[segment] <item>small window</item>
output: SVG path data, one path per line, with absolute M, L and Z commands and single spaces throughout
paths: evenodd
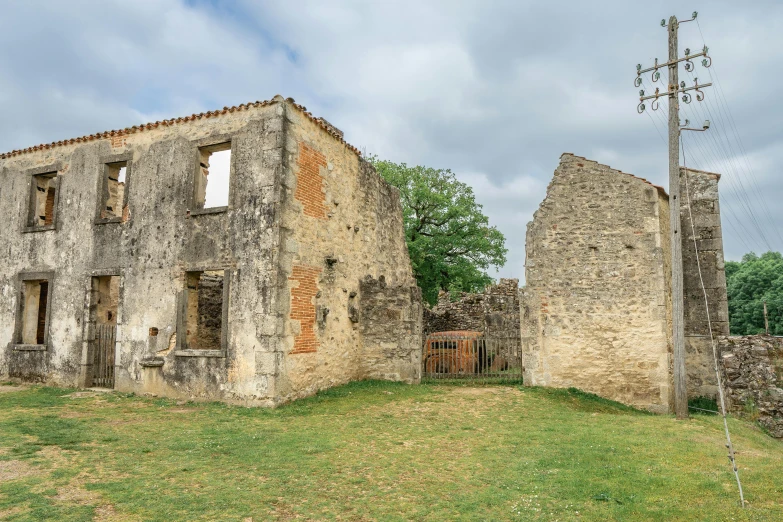
M 49 299 L 49 280 L 25 280 L 22 285 L 21 304 L 21 316 L 22 320 L 21 337 L 21 344 L 34 345 L 42 345 L 46 343 L 47 323 L 47 307 Z
M 126 200 L 125 195 L 127 167 L 127 161 L 106 164 L 104 178 L 100 219 L 122 218 Z
M 57 172 L 51 172 L 32 176 L 32 192 L 30 202 L 30 216 L 28 225 L 32 227 L 40 227 L 52 225 L 55 223 L 57 180 Z
M 212 271 L 186 272 L 186 306 L 185 317 L 186 339 L 186 348 L 193 350 L 222 350 L 224 307 L 224 270 L 213 270 Z
M 194 199 L 195 209 L 207 209 L 224 207 L 228 206 L 231 159 L 231 142 L 208 146 L 199 148 L 199 163 L 196 173 Z

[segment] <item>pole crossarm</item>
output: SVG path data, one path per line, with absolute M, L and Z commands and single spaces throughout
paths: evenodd
M 682 101 L 687 104 L 690 104 L 692 100 L 688 91 L 696 91 L 696 99 L 700 102 L 704 100 L 704 94 L 700 89 L 704 87 L 710 87 L 713 83 L 699 84 L 697 78 L 694 78 L 695 85 L 691 87 L 685 87 L 685 81 L 681 82 L 679 86 L 671 85 L 669 90 L 662 92 L 657 87 L 654 95 L 646 95 L 644 90 L 639 91 L 640 97 L 640 102 L 637 108 L 637 112 L 641 114 L 645 111 L 646 107 L 644 101 L 652 99 L 654 100 L 651 104 L 652 110 L 658 110 L 659 106 L 658 99 L 664 97 L 670 97 L 676 99 L 678 94 L 682 94 Z M 670 88 L 677 87 L 674 90 Z
M 680 87 L 676 90 L 673 90 L 661 92 L 657 89 L 655 94 L 647 96 L 641 96 L 639 101 L 644 101 L 655 98 L 656 99 L 677 94 L 695 90 L 697 91 L 704 87 L 709 87 L 713 85 L 712 83 L 707 83 L 705 84 L 698 84 L 694 86 L 685 88 Z M 697 95 L 697 100 L 701 101 L 698 96 Z
M 687 55 L 674 61 L 668 62 L 662 64 L 658 64 L 656 58 L 656 65 L 642 70 L 641 65 L 637 65 L 637 76 L 648 72 L 667 67 L 670 65 L 684 61 L 689 61 L 698 57 L 703 56 L 711 61 L 711 59 L 708 55 L 709 48 L 705 47 L 701 52 L 691 55 Z
M 700 53 L 690 54 L 690 49 L 685 49 L 685 56 L 681 58 L 671 60 L 659 65 L 657 57 L 655 60 L 655 65 L 643 70 L 641 64 L 637 64 L 637 76 L 634 80 L 634 86 L 639 87 L 642 83 L 641 75 L 648 72 L 653 72 L 651 78 L 652 82 L 657 82 L 660 78 L 660 74 L 657 70 L 672 66 L 684 61 L 686 71 L 693 71 L 694 67 L 692 60 L 699 57 L 704 57 L 701 62 L 702 66 L 709 68 L 712 62 L 711 58 L 708 54 L 709 48 L 705 45 Z

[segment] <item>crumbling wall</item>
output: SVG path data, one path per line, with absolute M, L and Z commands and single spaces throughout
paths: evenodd
M 718 185 L 720 175 L 696 170 L 682 168 L 680 172 L 681 213 L 685 331 L 687 387 L 689 397 L 717 397 L 717 384 L 714 367 L 704 295 L 699 274 L 699 262 L 708 300 L 713 336 L 729 336 L 728 309 L 721 226 Z M 699 256 L 697 264 L 694 236 Z M 691 225 L 691 215 L 693 220 L 693 229 Z
M 731 337 L 724 336 L 717 339 L 720 352 L 720 367 L 729 409 L 745 415 L 757 416 L 758 421 L 775 437 L 783 439 L 783 339 L 762 335 L 755 336 Z
M 661 228 L 662 190 L 643 180 L 580 157 L 564 153 L 548 188 L 547 195 L 528 226 L 526 249 L 526 285 L 521 300 L 524 378 L 526 384 L 578 388 L 629 404 L 661 412 L 668 411 L 671 403 L 670 356 L 664 269 L 666 252 Z
M 371 165 L 334 138 L 334 134 L 298 111 L 287 110 L 282 200 L 281 243 L 284 247 L 280 266 L 279 293 L 284 320 L 279 393 L 282 401 L 311 394 L 320 389 L 357 379 L 376 377 L 414 382 L 419 379 L 421 342 L 421 301 L 412 273 L 404 235 L 399 192 L 382 180 Z
M 424 320 L 424 335 L 434 332 L 465 330 L 480 331 L 492 338 L 518 340 L 520 335 L 520 308 L 518 279 L 509 279 L 501 278 L 497 284 L 487 286 L 483 293 L 461 293 L 457 301 L 452 301 L 449 294 L 445 292 L 440 292 L 437 305 L 430 309 L 425 307 Z
M 383 379 L 416 383 L 421 379 L 422 323 L 422 305 L 421 290 L 416 286 L 388 286 L 383 275 L 376 279 L 368 275 L 360 282 L 361 308 L 359 314 L 359 324 L 363 346 L 363 354 L 361 362 L 361 373 L 364 378 Z

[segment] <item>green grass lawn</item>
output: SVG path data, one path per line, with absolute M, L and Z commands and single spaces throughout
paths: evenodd
M 748 422 L 730 421 L 748 507 L 740 510 L 733 475 L 728 467 L 720 418 L 698 415 L 687 421 L 642 413 L 580 392 L 509 386 L 406 385 L 365 381 L 340 387 L 274 410 L 231 407 L 219 404 L 177 403 L 169 400 L 41 387 L 18 389 L 0 385 L 0 519 L 7 520 L 279 520 L 783 520 L 783 443 L 772 439 Z

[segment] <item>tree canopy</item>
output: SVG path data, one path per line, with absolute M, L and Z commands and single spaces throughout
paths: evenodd
M 473 292 L 481 290 L 494 281 L 486 272 L 490 266 L 500 267 L 505 263 L 507 251 L 503 234 L 488 222 L 488 218 L 483 214 L 481 205 L 477 203 L 471 187 L 457 180 L 454 174 L 448 169 L 437 169 L 420 166 L 412 167 L 383 160 L 373 157 L 368 158 L 381 176 L 388 182 L 400 190 L 406 238 L 414 274 L 427 302 L 435 305 L 439 290 Z
M 750 335 L 764 332 L 763 301 L 767 302 L 770 335 L 783 335 L 783 256 L 778 252 L 768 252 L 759 256 L 752 252 L 743 256 L 740 262 L 729 261 L 725 263 L 728 296 L 730 329 L 732 335 Z

